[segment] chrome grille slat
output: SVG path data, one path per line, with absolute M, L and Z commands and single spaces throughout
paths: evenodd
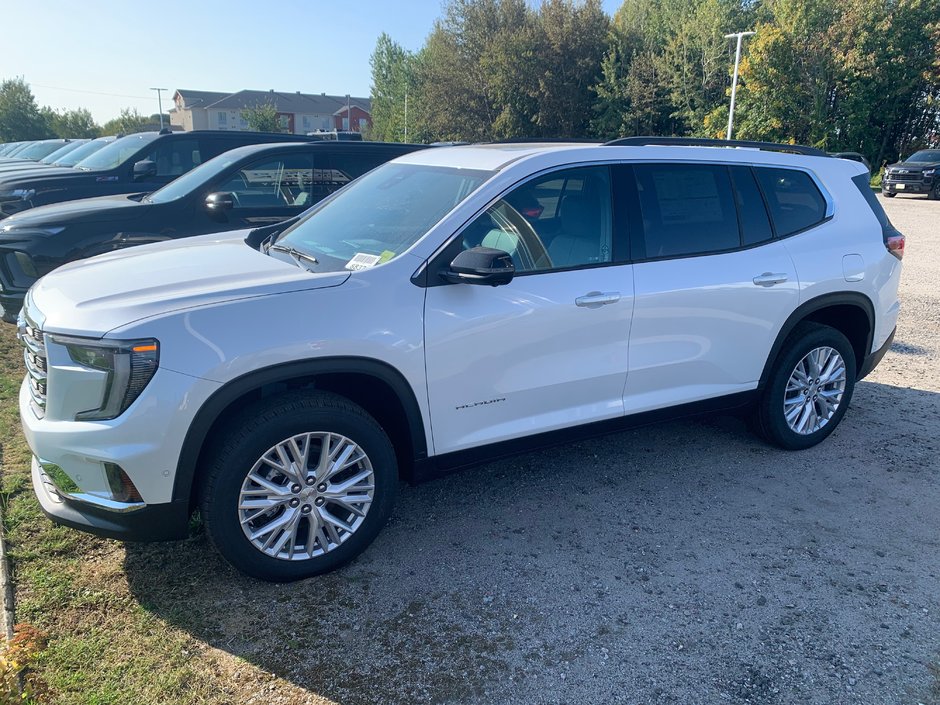
M 27 372 L 27 387 L 30 395 L 33 411 L 41 419 L 45 413 L 47 393 L 47 360 L 43 332 L 22 312 L 18 325 L 18 337 L 24 347 L 24 361 Z

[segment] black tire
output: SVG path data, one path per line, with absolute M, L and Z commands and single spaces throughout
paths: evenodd
M 938 181 L 928 193 L 927 198 L 930 200 L 940 200 L 940 181 Z
M 756 418 L 758 430 L 766 440 L 784 449 L 797 450 L 811 447 L 825 439 L 837 426 L 845 414 L 851 400 L 857 375 L 856 357 L 850 341 L 838 330 L 818 323 L 806 322 L 798 325 L 787 339 L 776 359 L 758 404 Z M 784 411 L 784 400 L 788 383 L 797 366 L 807 354 L 820 347 L 829 347 L 837 351 L 844 361 L 846 371 L 844 391 L 836 409 L 831 418 L 820 428 L 814 432 L 802 434 L 792 429 L 786 419 Z
M 897 194 L 895 193 L 887 192 L 883 192 L 884 197 L 889 198 L 894 198 Z
M 347 563 L 366 549 L 386 522 L 393 508 L 398 487 L 397 461 L 392 444 L 378 423 L 360 407 L 333 393 L 315 391 L 304 393 L 292 393 L 264 400 L 248 407 L 226 425 L 226 432 L 213 441 L 207 473 L 201 487 L 200 506 L 207 532 L 218 552 L 240 571 L 262 580 L 284 582 L 302 579 L 333 570 Z M 371 501 L 360 524 L 341 542 L 319 555 L 298 560 L 289 560 L 269 555 L 253 545 L 242 529 L 239 511 L 240 494 L 249 473 L 260 459 L 278 444 L 299 435 L 314 432 L 328 432 L 352 441 L 364 452 L 372 468 L 374 489 Z M 287 506 L 282 505 L 271 512 L 288 512 Z M 305 498 L 298 501 L 309 502 L 308 512 L 314 499 Z M 345 521 L 353 522 L 352 514 Z

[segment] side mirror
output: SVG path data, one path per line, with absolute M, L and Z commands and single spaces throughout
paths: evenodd
M 156 162 L 146 159 L 135 163 L 133 169 L 133 175 L 135 179 L 141 179 L 151 177 L 157 175 L 157 167 Z
M 205 200 L 205 206 L 209 211 L 218 212 L 226 210 L 231 210 L 235 204 L 234 195 L 230 192 L 216 192 L 208 195 Z
M 451 283 L 484 284 L 494 286 L 507 284 L 512 280 L 515 271 L 511 256 L 506 252 L 498 249 L 483 247 L 475 247 L 459 253 L 452 262 L 448 270 L 442 272 L 442 276 Z

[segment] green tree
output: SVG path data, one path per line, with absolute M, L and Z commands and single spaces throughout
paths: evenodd
M 4 80 L 0 85 L 0 142 L 42 139 L 52 135 L 38 107 L 34 97 L 27 83 L 21 78 Z
M 264 103 L 259 103 L 254 106 L 241 111 L 241 117 L 247 122 L 250 129 L 254 131 L 263 132 L 281 132 L 281 126 L 275 105 L 269 101 Z
M 536 72 L 529 84 L 536 107 L 533 121 L 541 137 L 584 137 L 588 135 L 594 96 L 592 89 L 600 80 L 602 72 L 601 65 L 607 45 L 609 19 L 603 11 L 599 0 L 587 0 L 577 3 L 567 0 L 544 0 L 537 14 L 535 25 L 534 60 L 530 65 Z
M 93 138 L 101 135 L 101 129 L 95 122 L 90 112 L 86 109 L 67 110 L 59 112 L 45 106 L 41 111 L 48 128 L 55 136 L 63 138 Z
M 125 108 L 120 111 L 119 117 L 113 119 L 105 123 L 101 128 L 101 133 L 105 135 L 124 134 L 131 134 L 142 131 L 151 124 L 149 118 L 143 116 L 134 108 Z
M 414 122 L 414 105 L 407 106 L 406 101 L 413 101 L 417 96 L 415 89 L 415 68 L 416 60 L 413 54 L 405 50 L 388 35 L 383 32 L 378 39 L 370 61 L 372 73 L 371 102 L 373 123 L 371 137 L 378 140 L 399 142 L 414 138 L 414 130 L 409 130 L 408 121 Z

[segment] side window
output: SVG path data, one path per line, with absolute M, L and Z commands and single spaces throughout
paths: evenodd
M 612 262 L 612 221 L 610 172 L 604 165 L 566 170 L 532 180 L 515 189 L 487 210 L 465 229 L 462 244 L 465 249 L 480 246 L 503 250 L 511 255 L 517 272 L 541 271 Z
M 771 240 L 773 235 L 767 211 L 760 191 L 752 171 L 749 167 L 733 166 L 730 169 L 741 226 L 741 245 L 748 246 Z
M 168 176 L 173 177 L 181 175 L 189 171 L 202 162 L 198 140 L 194 139 L 165 139 L 154 148 L 146 158 L 156 162 L 157 176 Z
M 323 177 L 320 182 L 324 190 L 324 196 L 340 188 L 351 181 L 366 173 L 387 160 L 374 152 L 362 151 L 354 152 L 332 152 L 329 157 L 329 165 L 332 170 L 323 173 Z
M 638 259 L 682 256 L 724 251 L 739 247 L 741 243 L 736 210 L 727 167 L 701 164 L 639 164 L 634 167 L 643 225 L 643 237 L 633 256 Z
M 790 169 L 756 167 L 755 172 L 767 201 L 777 235 L 781 237 L 789 235 L 817 224 L 825 219 L 826 211 L 826 202 L 810 176 L 804 172 Z
M 232 193 L 236 204 L 236 208 L 262 207 L 287 207 L 311 205 L 314 174 L 312 156 L 295 154 L 278 157 L 265 157 L 242 168 L 216 189 Z

